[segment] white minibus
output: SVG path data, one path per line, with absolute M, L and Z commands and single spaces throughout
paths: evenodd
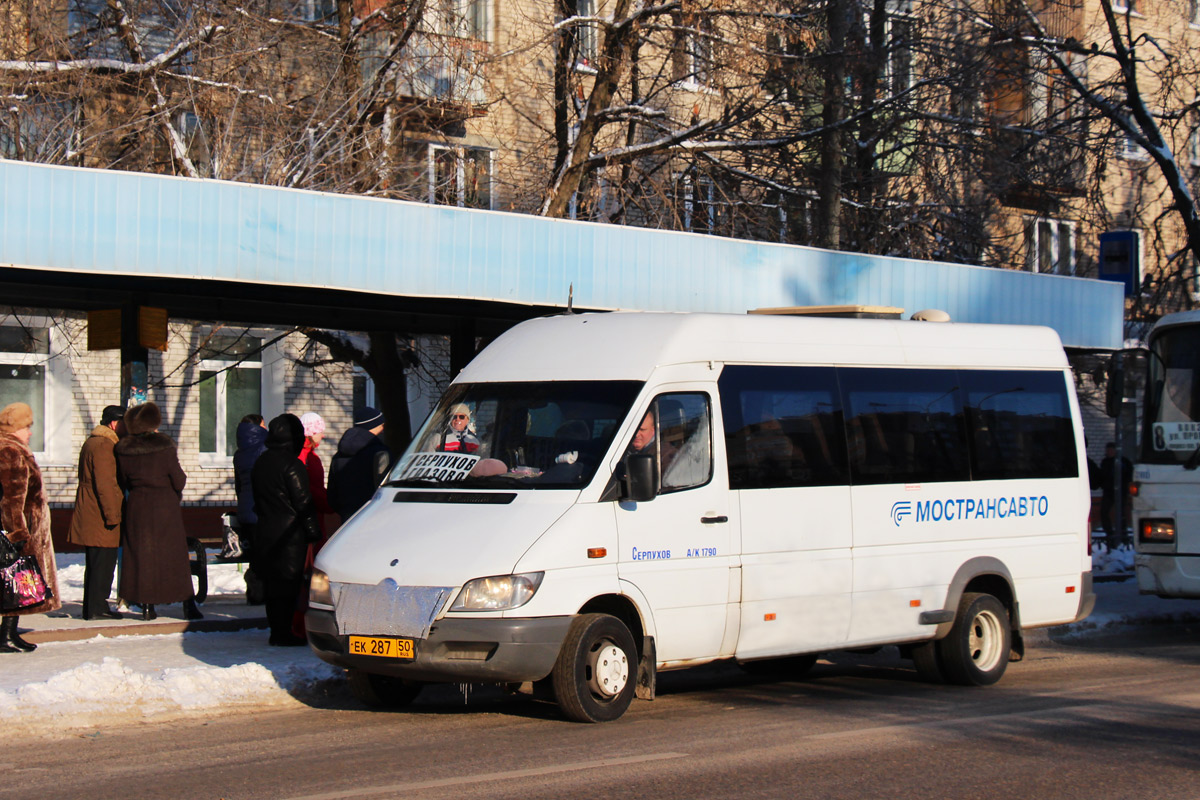
M 427 682 L 493 683 L 554 698 L 567 718 L 595 722 L 621 717 L 634 697 L 653 699 L 657 673 L 726 659 L 775 675 L 800 675 L 825 651 L 897 644 L 925 678 L 975 686 L 994 683 L 1023 651 L 1022 629 L 1081 620 L 1093 606 L 1087 522 L 1090 500 L 1081 425 L 1072 377 L 1058 336 L 1049 328 L 784 316 L 619 312 L 556 316 L 521 323 L 490 344 L 457 377 L 373 498 L 332 537 L 316 559 L 307 618 L 308 642 L 321 659 L 346 668 L 353 692 L 367 704 L 394 706 L 410 702 Z

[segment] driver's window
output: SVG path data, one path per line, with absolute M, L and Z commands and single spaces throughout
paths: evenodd
M 628 454 L 646 454 L 654 456 L 659 472 L 660 493 L 668 493 L 706 484 L 712 476 L 712 448 L 710 403 L 707 395 L 702 393 L 671 393 L 657 396 L 645 414 L 627 450 Z

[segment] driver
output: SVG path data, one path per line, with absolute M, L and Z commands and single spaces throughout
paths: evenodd
M 625 455 L 647 455 L 656 456 L 660 475 L 665 472 L 678 452 L 676 448 L 667 441 L 657 441 L 656 430 L 656 423 L 653 410 L 648 410 L 637 430 L 627 450 Z
M 447 429 L 443 432 L 441 445 L 438 449 L 443 452 L 456 452 L 470 454 L 474 454 L 479 450 L 481 442 L 475 433 L 471 418 L 470 410 L 466 404 L 460 403 L 451 407 Z

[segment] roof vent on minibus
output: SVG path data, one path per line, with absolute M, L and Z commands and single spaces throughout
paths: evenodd
M 942 322 L 950 322 L 952 317 L 946 312 L 939 309 L 927 309 L 912 313 L 911 319 L 917 321 Z
M 900 319 L 905 309 L 897 307 L 861 305 L 830 305 L 828 306 L 814 306 L 784 307 L 751 309 L 746 313 L 760 315 L 782 315 L 828 317 L 864 319 Z

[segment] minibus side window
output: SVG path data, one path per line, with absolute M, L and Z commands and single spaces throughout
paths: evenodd
M 843 392 L 852 481 L 856 485 L 961 481 L 970 480 L 966 429 L 958 377 L 954 369 L 838 368 L 838 377 Z
M 626 450 L 626 455 L 635 454 L 652 455 L 659 470 L 659 493 L 663 494 L 692 488 L 706 484 L 711 480 L 713 465 L 710 400 L 704 393 L 670 393 L 656 396 L 647 412 L 653 420 L 655 438 L 647 444 L 642 444 L 637 434 Z
M 960 375 L 967 395 L 967 413 L 972 449 L 972 475 L 977 480 L 1078 477 L 1078 460 L 1064 375 L 1060 372 L 1023 371 L 982 371 L 960 370 Z
M 832 367 L 802 367 L 729 365 L 723 370 L 719 384 L 731 489 L 743 489 L 843 485 L 848 482 L 844 429 L 835 371 Z

